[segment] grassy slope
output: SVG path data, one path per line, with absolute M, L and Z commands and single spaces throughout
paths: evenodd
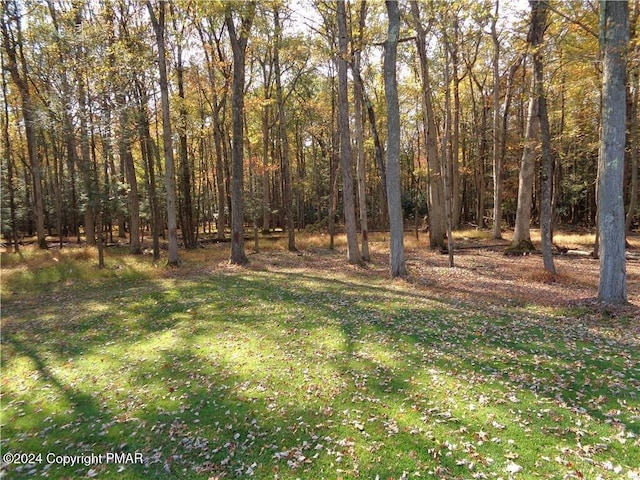
M 399 478 L 405 473 L 410 478 L 640 478 L 640 357 L 633 340 L 621 341 L 559 316 L 504 310 L 490 311 L 432 297 L 412 284 L 364 275 L 356 269 L 335 269 L 330 272 L 273 265 L 268 256 L 255 256 L 252 269 L 223 268 L 198 271 L 201 258 L 220 255 L 213 249 L 186 256 L 187 272 L 173 273 L 147 266 L 148 259 L 111 254 L 109 268 L 98 275 L 83 254 L 35 254 L 20 261 L 3 256 L 2 407 L 2 452 L 81 454 L 116 452 L 143 453 L 144 465 L 12 465 L 4 467 L 7 479 L 47 471 L 50 478 L 228 478 L 238 476 L 261 478 Z M 343 256 L 327 253 L 339 266 Z

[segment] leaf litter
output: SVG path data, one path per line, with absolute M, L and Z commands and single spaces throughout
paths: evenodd
M 116 326 L 102 307 L 82 311 L 64 303 L 45 307 L 42 324 L 22 306 L 3 305 L 3 441 L 3 450 L 53 448 L 82 451 L 142 451 L 146 458 L 143 466 L 96 466 L 77 468 L 73 473 L 98 478 L 114 475 L 197 478 L 639 478 L 640 365 L 637 309 L 605 309 L 592 303 L 593 288 L 568 282 L 550 286 L 527 281 L 520 275 L 531 266 L 529 258 L 502 274 L 505 261 L 483 251 L 484 258 L 459 256 L 456 270 L 445 269 L 436 255 L 412 253 L 412 277 L 408 282 L 384 281 L 384 255 L 377 253 L 367 270 L 344 268 L 342 257 L 327 255 L 296 257 L 272 252 L 253 256 L 249 270 L 219 268 L 195 273 L 186 271 L 137 290 L 133 301 L 119 301 L 117 318 L 127 326 L 104 343 L 99 340 Z M 9 479 L 28 472 L 62 479 L 69 471 L 60 467 L 2 465 Z M 85 291 L 80 300 L 88 305 L 100 299 Z M 592 273 L 594 265 L 582 260 L 578 267 Z M 637 293 L 631 293 L 631 306 L 637 305 Z

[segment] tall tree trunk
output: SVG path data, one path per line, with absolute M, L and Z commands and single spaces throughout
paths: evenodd
M 451 135 L 451 86 L 449 59 L 449 45 L 448 36 L 444 32 L 445 44 L 445 65 L 444 72 L 445 94 L 445 111 L 444 134 L 442 140 L 442 170 L 445 200 L 446 231 L 447 243 L 447 250 L 450 267 L 454 267 L 454 243 L 452 231 L 452 207 L 453 202 L 452 195 L 453 163 L 450 139 Z
M 484 80 L 481 84 L 478 79 L 472 75 L 480 93 L 480 133 L 478 141 L 478 163 L 476 173 L 476 220 L 478 228 L 482 229 L 486 228 L 485 217 L 486 183 L 486 168 L 488 153 L 488 139 L 487 141 L 489 107 L 485 101 L 484 93 L 485 89 Z
M 510 248 L 517 250 L 533 250 L 534 248 L 530 238 L 530 225 L 532 204 L 533 188 L 533 182 L 536 157 L 535 148 L 537 141 L 539 125 L 538 102 L 538 98 L 535 94 L 535 76 L 532 80 L 532 92 L 529 100 L 528 113 L 525 135 L 525 142 L 523 151 L 519 176 L 519 184 L 515 226 L 513 239 Z
M 33 197 L 34 212 L 36 219 L 36 230 L 38 246 L 42 249 L 47 249 L 44 212 L 44 197 L 43 193 L 41 165 L 38 149 L 35 127 L 35 109 L 32 98 L 29 83 L 27 63 L 22 50 L 23 42 L 20 15 L 17 0 L 8 0 L 2 3 L 0 14 L 2 18 L 1 25 L 4 49 L 7 54 L 7 67 L 20 93 L 27 145 L 28 157 L 34 192 Z M 9 28 L 10 21 L 15 30 Z
M 331 149 L 329 158 L 330 180 L 330 191 L 327 227 L 330 239 L 329 249 L 333 251 L 336 231 L 335 224 L 338 200 L 339 142 L 340 144 L 338 129 L 337 110 L 335 76 L 331 77 L 331 120 L 332 124 L 331 133 Z
M 627 236 L 630 232 L 632 223 L 637 212 L 639 183 L 638 174 L 638 157 L 640 153 L 640 105 L 639 101 L 640 95 L 640 69 L 636 67 L 633 71 L 633 73 L 629 72 L 631 76 L 629 83 L 629 100 L 627 118 L 629 132 L 628 136 L 629 152 L 629 161 L 631 165 L 631 183 L 629 195 L 629 206 L 627 212 L 625 223 L 625 232 Z M 640 0 L 636 0 L 634 10 L 633 16 L 629 23 L 633 26 L 629 37 L 636 40 L 631 44 L 634 44 L 634 52 L 630 55 L 635 55 L 636 59 L 640 54 L 640 43 L 638 39 L 639 32 L 635 29 L 640 13 Z
M 541 197 L 541 216 L 540 220 L 541 240 L 544 267 L 546 271 L 554 275 L 556 274 L 552 251 L 552 215 L 553 163 L 551 151 L 549 121 L 543 83 L 544 79 L 542 53 L 539 47 L 534 53 L 534 67 L 535 93 L 538 98 L 538 110 L 542 148 Z M 543 0 L 532 3 L 532 10 L 533 23 L 540 23 L 543 27 L 543 31 L 546 30 L 548 2 Z M 540 34 L 540 44 L 542 41 L 542 34 Z
M 84 69 L 81 67 L 76 70 L 76 78 L 78 86 L 79 127 L 80 127 L 80 167 L 87 197 L 84 214 L 84 226 L 86 243 L 90 246 L 95 246 L 96 242 L 95 219 L 97 208 L 98 199 L 96 189 L 96 174 L 91 157 L 88 129 L 88 116 L 87 93 L 84 75 Z M 82 28 L 82 14 L 81 7 L 78 7 L 75 16 L 75 26 L 77 31 L 80 32 Z M 79 60 L 81 65 L 84 54 L 82 46 L 82 42 L 79 42 L 76 51 L 76 56 Z
M 416 44 L 419 57 L 422 82 L 422 88 L 423 118 L 426 141 L 428 169 L 429 197 L 429 225 L 430 249 L 443 249 L 444 241 L 446 231 L 444 189 L 441 160 L 437 145 L 437 134 L 434 109 L 431 98 L 431 83 L 426 52 L 426 32 L 421 22 L 421 16 L 417 1 L 411 0 L 411 7 L 416 32 Z
M 357 165 L 356 163 L 360 226 L 362 234 L 362 256 L 363 260 L 368 261 L 370 257 L 368 241 L 368 223 L 366 189 L 365 155 L 364 144 L 364 135 L 363 94 L 361 82 L 354 81 L 353 85 L 354 95 L 354 119 L 356 151 Z M 354 42 L 352 67 L 354 74 L 354 79 L 360 77 L 360 71 L 361 51 L 363 44 L 362 38 L 366 20 L 366 1 L 362 0 L 360 6 L 360 10 L 358 22 L 358 35 Z
M 176 193 L 175 186 L 175 165 L 173 151 L 167 75 L 165 44 L 165 0 L 159 0 L 159 15 L 156 17 L 151 1 L 146 3 L 155 33 L 158 51 L 158 56 L 163 126 L 163 141 L 165 160 L 165 177 L 167 220 L 168 238 L 168 266 L 177 266 L 181 263 L 178 254 Z
M 155 146 L 150 134 L 149 120 L 146 107 L 147 101 L 145 97 L 142 93 L 142 87 L 139 86 L 138 99 L 139 103 L 138 107 L 139 111 L 138 125 L 141 149 L 143 160 L 147 174 L 147 185 L 151 214 L 152 246 L 154 261 L 158 261 L 160 257 L 159 232 L 162 221 L 160 217 L 156 187 L 155 177 L 154 158 L 156 157 Z
M 600 275 L 598 297 L 601 302 L 620 304 L 626 303 L 627 297 L 626 285 L 625 238 L 623 184 L 626 114 L 626 62 L 629 39 L 629 14 L 627 2 L 604 0 L 602 6 L 604 15 L 603 50 L 604 54 L 603 69 L 602 122 L 602 135 L 598 167 L 598 219 L 600 235 Z
M 142 250 L 140 238 L 140 213 L 138 187 L 133 157 L 131 149 L 131 134 L 129 130 L 129 120 L 124 95 L 119 95 L 120 99 L 119 106 L 121 110 L 119 119 L 120 127 L 120 134 L 118 139 L 120 157 L 124 164 L 128 186 L 128 195 L 130 219 L 130 240 L 129 249 L 132 254 L 140 254 Z
M 354 70 L 354 84 L 358 85 L 361 92 L 370 127 L 370 132 L 374 142 L 374 158 L 380 174 L 380 193 L 382 207 L 380 214 L 380 227 L 385 228 L 387 224 L 388 209 L 387 206 L 387 189 L 386 170 L 383 150 L 381 141 L 378 133 L 375 110 L 372 103 L 364 89 L 364 84 L 359 71 Z
M 261 115 L 262 133 L 262 155 L 263 159 L 262 190 L 262 229 L 263 233 L 269 233 L 271 225 L 270 181 L 269 168 L 270 170 L 270 157 L 269 153 L 270 135 L 270 75 L 267 71 L 266 62 L 262 65 L 263 69 L 263 77 L 264 99 Z
M 404 237 L 403 216 L 401 200 L 400 163 L 400 117 L 398 97 L 396 63 L 397 65 L 397 48 L 399 37 L 399 31 L 400 15 L 398 1 L 386 1 L 388 20 L 387 40 L 385 44 L 384 63 L 384 77 L 387 112 L 388 136 L 386 154 L 386 163 L 388 206 L 390 226 L 390 277 L 403 277 L 407 275 L 404 251 Z
M 13 245 L 13 249 L 14 253 L 19 253 L 19 248 L 17 230 L 17 221 L 15 197 L 15 187 L 14 172 L 12 156 L 11 142 L 9 132 L 9 124 L 10 120 L 9 111 L 9 107 L 7 95 L 7 81 L 4 68 L 2 71 L 2 84 L 4 111 L 4 116 L 2 124 L 3 128 L 3 158 L 6 163 L 7 169 L 7 183 L 9 191 L 9 201 L 10 213 L 11 231 L 10 240 Z M 4 51 L 0 49 L 0 61 L 4 66 Z
M 459 38 L 459 22 L 457 18 L 454 21 L 454 41 L 452 45 L 451 53 L 453 90 L 453 129 L 451 133 L 451 148 L 452 154 L 451 163 L 452 174 L 451 179 L 452 213 L 452 218 L 451 222 L 452 228 L 457 228 L 460 226 L 461 204 L 460 177 L 460 162 L 459 158 L 460 144 L 460 114 L 461 108 L 460 93 L 459 60 L 458 52 Z
M 232 118 L 232 139 L 231 180 L 232 184 L 231 191 L 231 232 L 232 236 L 230 262 L 241 266 L 249 262 L 244 249 L 244 172 L 243 168 L 244 154 L 243 146 L 245 63 L 246 47 L 256 8 L 256 2 L 250 2 L 246 5 L 242 5 L 247 9 L 241 20 L 239 36 L 234 23 L 231 8 L 227 7 L 225 14 L 225 22 L 228 30 L 233 52 Z
M 216 236 L 219 241 L 225 239 L 226 213 L 226 191 L 224 169 L 225 158 L 223 144 L 223 137 L 221 124 L 219 116 L 221 110 L 217 108 L 213 116 L 213 124 L 214 146 L 216 154 L 215 165 L 216 193 L 217 207 L 218 217 L 217 215 L 216 226 L 217 232 Z
M 273 63 L 276 87 L 276 99 L 278 107 L 278 117 L 279 135 L 281 151 L 283 188 L 283 200 L 286 219 L 286 228 L 288 235 L 288 251 L 297 251 L 295 243 L 295 231 L 291 173 L 289 143 L 287 131 L 287 123 L 282 85 L 280 61 L 279 60 L 282 37 L 282 31 L 280 21 L 280 13 L 277 7 L 274 10 L 274 25 L 275 45 L 273 57 Z
M 342 171 L 343 187 L 343 202 L 345 225 L 347 240 L 347 262 L 359 265 L 362 261 L 358 243 L 354 196 L 353 181 L 351 169 L 351 146 L 349 120 L 348 87 L 347 80 L 347 64 L 348 47 L 346 13 L 344 0 L 337 0 L 337 17 L 339 54 L 336 59 L 338 71 L 338 118 L 340 141 L 340 162 Z
M 182 196 L 182 210 L 180 216 L 182 237 L 186 249 L 194 249 L 197 245 L 193 214 L 192 186 L 191 177 L 191 169 L 188 152 L 187 129 L 187 111 L 185 103 L 184 80 L 184 67 L 182 57 L 182 45 L 177 45 L 177 63 L 176 67 L 177 71 L 178 96 L 180 100 L 179 113 L 180 121 L 178 130 L 179 135 L 180 177 L 181 192 Z
M 498 18 L 499 6 L 499 0 L 496 0 L 494 15 L 491 24 L 491 33 L 494 51 L 493 54 L 493 184 L 494 188 L 493 211 L 493 239 L 502 239 L 501 225 L 502 219 L 502 157 L 500 149 L 500 78 L 499 71 L 500 43 L 496 26 Z

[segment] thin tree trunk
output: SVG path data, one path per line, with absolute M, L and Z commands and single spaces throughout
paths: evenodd
M 627 2 L 609 1 L 605 0 L 602 4 L 604 15 L 603 49 L 604 53 L 603 71 L 602 124 L 602 136 L 598 166 L 598 219 L 600 234 L 600 276 L 598 292 L 599 301 L 623 305 L 627 301 L 625 251 L 625 238 L 623 184 L 626 114 L 626 61 L 629 38 L 629 14 Z
M 12 78 L 20 93 L 27 145 L 29 164 L 34 189 L 33 202 L 36 221 L 36 230 L 38 246 L 42 249 L 47 249 L 44 213 L 44 198 L 42 184 L 41 162 L 38 151 L 37 136 L 35 130 L 35 111 L 29 86 L 27 63 L 22 50 L 23 42 L 20 17 L 17 0 L 2 2 L 2 11 L 3 21 L 0 22 L 2 31 L 4 49 L 8 57 L 6 66 L 11 74 Z M 13 31 L 10 32 L 8 27 L 4 20 L 5 15 L 11 22 L 15 22 L 15 37 Z
M 422 81 L 422 88 L 423 118 L 426 141 L 428 169 L 429 195 L 429 225 L 430 249 L 443 249 L 446 230 L 445 226 L 446 220 L 444 193 L 444 186 L 442 172 L 441 158 L 438 151 L 435 115 L 431 97 L 431 83 L 426 52 L 426 33 L 422 24 L 418 4 L 415 0 L 410 1 L 416 34 L 416 45 L 419 56 Z
M 630 110 L 628 117 L 629 121 L 629 132 L 628 136 L 629 144 L 629 158 L 631 166 L 631 185 L 629 195 L 629 205 L 625 221 L 625 234 L 629 235 L 632 223 L 635 217 L 637 209 L 639 184 L 638 177 L 638 161 L 640 137 L 640 122 L 638 117 L 640 114 L 639 102 L 640 82 L 640 73 L 637 68 L 633 74 L 633 80 L 630 85 L 631 89 L 630 94 L 631 95 Z M 636 49 L 640 54 L 640 47 L 636 45 Z
M 494 51 L 493 60 L 493 184 L 494 188 L 493 211 L 493 239 L 502 239 L 501 225 L 502 219 L 502 158 L 500 146 L 500 79 L 499 70 L 500 44 L 496 26 L 498 18 L 499 4 L 499 0 L 496 0 L 495 7 L 494 16 L 491 23 L 491 34 L 493 42 Z
M 7 181 L 9 192 L 10 220 L 11 222 L 11 234 L 10 238 L 13 244 L 13 249 L 14 253 L 19 253 L 19 248 L 17 230 L 17 225 L 15 195 L 15 183 L 14 179 L 11 143 L 9 132 L 9 124 L 10 120 L 9 113 L 9 107 L 7 95 L 7 81 L 4 68 L 2 71 L 2 84 L 4 111 L 3 128 L 3 147 L 4 153 L 3 157 L 6 162 L 7 168 Z M 0 50 L 0 63 L 4 65 L 4 50 Z
M 339 144 L 336 106 L 335 75 L 332 79 L 332 104 L 331 108 L 332 114 L 331 150 L 329 159 L 331 188 L 330 192 L 327 227 L 330 239 L 329 249 L 334 250 L 335 234 L 335 220 L 338 202 L 338 186 L 339 154 Z
M 88 133 L 87 119 L 88 113 L 86 86 L 84 76 L 84 69 L 81 67 L 76 70 L 76 77 L 78 85 L 78 97 L 80 136 L 80 166 L 86 191 L 87 199 L 84 214 L 84 222 L 85 238 L 87 245 L 92 246 L 96 245 L 95 219 L 98 201 L 95 186 L 95 172 L 92 164 Z M 82 15 L 81 6 L 76 9 L 75 22 L 75 27 L 79 32 L 82 28 Z M 81 65 L 84 54 L 82 48 L 82 42 L 79 42 L 76 51 L 76 55 Z
M 539 125 L 538 104 L 538 98 L 532 93 L 529 101 L 527 125 L 525 135 L 525 143 L 523 152 L 519 177 L 518 202 L 517 201 L 516 220 L 513 239 L 510 248 L 518 250 L 533 250 L 534 248 L 530 238 L 530 224 L 532 204 L 533 186 L 533 181 L 535 166 L 535 146 L 537 138 Z
M 370 258 L 368 239 L 368 223 L 366 189 L 365 154 L 364 145 L 364 135 L 363 94 L 361 82 L 354 81 L 353 87 L 354 93 L 354 120 L 357 166 L 356 164 L 360 227 L 362 234 L 362 257 L 367 262 Z M 353 61 L 352 66 L 354 74 L 354 78 L 360 78 L 360 67 L 362 43 L 362 37 L 365 26 L 366 16 L 366 1 L 363 0 L 360 5 L 358 36 L 354 46 Z
M 182 211 L 180 216 L 181 222 L 181 232 L 185 248 L 190 249 L 196 248 L 197 245 L 193 214 L 192 184 L 191 179 L 191 169 L 188 152 L 187 129 L 187 112 L 185 104 L 184 79 L 184 69 L 182 57 L 182 45 L 177 45 L 177 63 L 176 67 L 177 71 L 178 96 L 180 100 L 179 113 L 180 121 L 178 130 L 179 136 L 180 180 L 182 199 Z
M 231 192 L 231 226 L 232 240 L 230 262 L 241 266 L 249 262 L 244 250 L 244 173 L 243 168 L 244 156 L 243 141 L 244 111 L 245 59 L 248 37 L 255 13 L 256 2 L 249 2 L 246 6 L 247 10 L 241 21 L 239 36 L 232 17 L 231 7 L 227 7 L 225 14 L 225 22 L 228 30 L 233 52 L 232 120 L 232 146 L 231 179 L 232 183 Z
M 400 12 L 397 1 L 385 1 L 388 15 L 388 24 L 387 39 L 385 43 L 384 68 L 385 93 L 387 106 L 387 114 L 388 134 L 386 155 L 387 188 L 390 229 L 390 277 L 405 277 L 407 273 L 404 252 L 404 237 L 403 216 L 401 200 L 400 163 L 400 115 L 398 97 L 396 63 L 397 65 L 397 48 L 399 37 Z
M 139 126 L 141 150 L 147 173 L 148 178 L 147 189 L 148 187 L 151 216 L 152 246 L 154 261 L 158 261 L 160 257 L 159 232 L 161 222 L 156 189 L 154 161 L 155 155 L 155 146 L 150 134 L 149 121 L 146 108 L 146 103 L 140 91 L 139 106 Z
M 535 92 L 538 98 L 538 110 L 541 134 L 542 152 L 541 198 L 541 216 L 540 220 L 541 240 L 544 267 L 546 271 L 555 276 L 556 272 L 552 252 L 552 217 L 553 161 L 551 157 L 550 132 L 546 101 L 543 85 L 543 66 L 541 49 L 537 49 L 534 55 L 534 78 L 536 83 Z M 548 4 L 546 0 L 542 0 L 535 3 L 537 18 L 534 22 L 540 22 L 546 29 L 546 23 Z M 542 33 L 539 40 L 542 42 Z
M 270 135 L 270 93 L 269 82 L 270 74 L 268 76 L 265 62 L 263 69 L 264 101 L 261 114 L 262 126 L 262 151 L 263 163 L 262 186 L 262 192 L 263 196 L 262 201 L 262 229 L 263 233 L 269 233 L 270 229 L 271 216 L 270 193 L 270 177 L 269 173 L 270 161 L 269 151 Z
M 447 250 L 450 267 L 454 268 L 454 243 L 452 231 L 452 182 L 453 172 L 452 155 L 450 147 L 451 117 L 451 105 L 449 59 L 449 46 L 445 44 L 445 66 L 444 71 L 445 95 L 445 114 L 444 131 L 442 147 L 442 170 L 445 201 L 446 231 L 447 241 Z M 446 43 L 448 43 L 448 38 L 445 32 L 444 38 Z
M 130 218 L 130 242 L 129 249 L 132 254 L 140 254 L 142 250 L 140 238 L 140 213 L 138 187 L 133 157 L 131 149 L 131 135 L 129 131 L 129 120 L 124 95 L 119 95 L 120 99 L 118 103 L 121 110 L 119 121 L 120 125 L 119 146 L 119 154 L 124 164 L 128 186 L 128 194 Z
M 147 6 L 155 33 L 158 50 L 158 56 L 163 124 L 163 140 L 165 160 L 165 177 L 168 241 L 168 266 L 179 266 L 180 262 L 178 254 L 177 222 L 176 215 L 175 166 L 173 151 L 169 101 L 165 46 L 165 4 L 163 0 L 159 0 L 159 16 L 156 17 L 151 1 L 147 0 Z
M 364 89 L 364 85 L 359 71 L 354 71 L 354 83 L 358 84 L 361 92 L 369 123 L 371 135 L 374 142 L 374 156 L 380 175 L 380 180 L 381 204 L 383 208 L 381 210 L 380 227 L 385 228 L 388 222 L 386 218 L 388 214 L 387 203 L 387 189 L 386 170 L 383 150 L 381 141 L 378 133 L 375 110 L 372 103 Z
M 359 265 L 362 261 L 358 243 L 354 196 L 353 181 L 351 169 L 351 146 L 349 120 L 348 87 L 347 82 L 347 61 L 348 47 L 345 4 L 344 0 L 337 0 L 337 13 L 338 35 L 339 54 L 336 60 L 338 69 L 338 117 L 340 141 L 340 161 L 342 170 L 343 188 L 343 202 L 346 234 L 347 238 L 347 262 Z
M 276 99 L 278 107 L 278 117 L 279 135 L 281 151 L 283 188 L 283 203 L 286 219 L 286 228 L 288 236 L 288 251 L 292 252 L 297 250 L 295 243 L 295 227 L 293 211 L 292 181 L 291 174 L 289 144 L 287 132 L 287 125 L 281 78 L 281 71 L 279 59 L 279 52 L 281 45 L 281 38 L 282 32 L 280 22 L 280 13 L 277 7 L 274 10 L 274 31 L 276 45 L 274 49 L 273 62 L 276 86 Z
M 454 32 L 455 34 L 454 43 L 452 46 L 451 56 L 453 79 L 453 129 L 451 135 L 451 139 L 452 163 L 451 167 L 452 171 L 451 183 L 452 209 L 452 228 L 457 228 L 460 226 L 461 204 L 459 156 L 460 146 L 460 115 L 461 107 L 459 86 L 461 81 L 459 77 L 458 64 L 459 21 L 456 19 L 454 24 L 455 28 Z

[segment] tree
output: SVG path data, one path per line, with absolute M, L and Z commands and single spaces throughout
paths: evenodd
M 519 176 L 519 182 L 515 229 L 512 242 L 509 248 L 515 250 L 535 250 L 530 238 L 530 229 L 536 154 L 535 150 L 537 143 L 540 124 L 539 107 L 539 96 L 535 94 L 537 85 L 535 74 L 532 79 L 531 90 L 528 109 L 525 137 L 525 143 L 523 151 Z M 539 54 L 538 50 L 541 46 L 546 23 L 546 15 L 542 16 L 534 1 L 530 1 L 531 7 L 531 22 L 527 40 L 533 50 L 532 54 L 534 57 Z
M 212 111 L 211 113 L 215 155 L 215 175 L 217 210 L 216 226 L 217 230 L 217 239 L 221 240 L 225 239 L 227 189 L 225 182 L 225 161 L 227 150 L 223 141 L 223 118 L 227 102 L 228 92 L 231 79 L 231 71 L 222 44 L 221 33 L 216 36 L 216 25 L 213 19 L 214 14 L 202 19 L 196 25 L 202 44 L 207 67 L 207 73 L 211 90 L 211 98 L 208 102 Z M 219 70 L 222 78 L 216 75 Z
M 446 233 L 444 187 L 444 181 L 442 173 L 441 157 L 438 151 L 435 114 L 432 99 L 431 83 L 426 52 L 426 31 L 421 22 L 421 16 L 417 1 L 411 0 L 412 15 L 416 32 L 416 45 L 420 62 L 420 69 L 422 80 L 422 96 L 423 118 L 427 152 L 429 188 L 429 223 L 430 249 L 442 249 L 444 245 L 444 238 Z
M 13 247 L 14 253 L 19 253 L 19 247 L 17 231 L 15 192 L 16 189 L 12 154 L 11 142 L 9 130 L 10 117 L 7 90 L 7 81 L 4 68 L 1 75 L 2 83 L 2 95 L 4 105 L 2 122 L 3 138 L 3 163 L 6 163 L 6 169 L 7 173 L 6 184 L 9 190 L 9 198 L 10 220 L 11 235 L 10 239 L 13 243 Z M 4 52 L 0 49 L 0 63 L 4 65 Z
M 178 132 L 179 136 L 180 182 L 182 198 L 180 215 L 181 225 L 181 230 L 184 246 L 188 249 L 196 248 L 197 244 L 196 235 L 196 230 L 193 217 L 193 207 L 191 177 L 192 177 L 188 148 L 187 129 L 188 124 L 184 82 L 183 42 L 185 34 L 184 20 L 179 31 L 178 27 L 175 12 L 174 10 L 174 30 L 180 33 L 177 40 L 176 57 L 176 68 L 178 89 L 179 107 L 178 109 L 179 113 Z
M 276 88 L 276 100 L 278 108 L 279 144 L 281 149 L 283 188 L 283 204 L 286 216 L 286 227 L 288 235 L 288 251 L 297 251 L 295 244 L 295 232 L 293 210 L 292 181 L 290 161 L 290 153 L 287 129 L 287 118 L 285 110 L 285 103 L 282 85 L 282 76 L 280 62 L 280 52 L 282 41 L 282 32 L 279 6 L 274 6 L 274 40 L 275 44 L 273 56 L 273 64 Z
M 493 170 L 494 200 L 493 211 L 493 239 L 502 239 L 501 225 L 502 219 L 502 158 L 500 146 L 500 77 L 499 73 L 500 43 L 496 27 L 498 19 L 499 5 L 499 0 L 495 1 L 495 11 L 491 23 L 491 35 L 494 47 L 493 64 Z
M 541 211 L 540 224 L 542 251 L 545 270 L 554 275 L 556 274 L 552 252 L 552 210 L 553 162 L 551 156 L 550 131 L 546 96 L 544 92 L 542 49 L 538 47 L 534 53 L 534 68 L 535 94 L 538 100 L 538 111 L 542 149 L 541 192 Z M 531 2 L 532 10 L 532 23 L 543 25 L 539 40 L 536 39 L 537 43 L 542 43 L 542 34 L 546 28 L 548 4 L 546 0 Z
M 256 2 L 250 2 L 244 6 L 240 22 L 240 28 L 238 32 L 234 23 L 232 7 L 228 5 L 225 14 L 225 23 L 228 30 L 233 52 L 232 118 L 232 145 L 231 174 L 232 178 L 231 195 L 231 234 L 232 234 L 230 262 L 241 266 L 249 262 L 244 250 L 244 164 L 243 132 L 244 124 L 244 105 L 245 63 L 246 49 L 249 35 L 256 9 Z
M 338 43 L 339 53 L 336 58 L 338 73 L 338 124 L 340 143 L 340 162 L 342 171 L 343 187 L 343 202 L 347 243 L 347 259 L 349 263 L 358 264 L 362 262 L 358 244 L 355 209 L 353 182 L 351 170 L 351 145 L 349 121 L 348 87 L 347 80 L 347 60 L 348 50 L 346 13 L 344 0 L 338 0 L 337 9 Z
M 631 182 L 629 194 L 629 206 L 627 212 L 625 223 L 625 231 L 628 236 L 632 223 L 636 215 L 637 209 L 639 189 L 638 166 L 638 158 L 640 153 L 640 65 L 636 64 L 634 69 L 629 69 L 627 118 L 629 132 L 628 137 L 628 155 L 631 171 Z M 640 31 L 638 21 L 640 18 L 640 0 L 636 0 L 633 14 L 630 20 L 630 44 L 634 45 L 633 52 L 629 52 L 630 58 L 640 58 Z
M 400 168 L 400 113 L 398 99 L 397 76 L 396 68 L 397 62 L 397 48 L 399 37 L 400 12 L 398 2 L 394 0 L 386 1 L 388 17 L 388 31 L 384 54 L 384 70 L 385 92 L 387 104 L 387 117 L 388 131 L 386 159 L 387 196 L 390 227 L 390 277 L 403 277 L 407 275 L 404 253 L 404 239 L 403 216 L 401 201 Z
M 600 274 L 598 297 L 600 301 L 615 304 L 626 303 L 625 229 L 623 185 L 626 115 L 626 61 L 629 38 L 629 14 L 627 2 L 605 0 L 601 3 L 604 30 L 601 34 L 603 55 L 602 132 L 598 165 L 598 218 L 600 241 Z
M 178 254 L 176 193 L 175 186 L 175 166 L 173 150 L 167 74 L 165 43 L 165 0 L 159 0 L 159 16 L 156 15 L 150 0 L 146 3 L 155 34 L 158 51 L 158 57 L 162 110 L 163 138 L 165 161 L 165 176 L 168 241 L 168 266 L 178 266 L 180 262 Z
M 360 80 L 361 53 L 363 46 L 363 33 L 365 26 L 367 5 L 366 0 L 362 0 L 360 5 L 357 28 L 357 33 L 353 41 L 353 58 L 352 67 L 354 79 L 353 85 L 354 99 L 354 113 L 356 153 L 357 159 L 356 163 L 359 213 L 360 224 L 362 235 L 362 257 L 367 262 L 370 258 L 368 240 L 368 217 L 367 212 L 366 189 L 365 154 L 364 141 L 364 110 L 363 99 L 364 95 L 363 86 Z
M 96 246 L 96 215 L 98 207 L 97 176 L 95 169 L 95 165 L 91 158 L 89 139 L 89 120 L 87 87 L 85 77 L 85 65 L 83 61 L 85 54 L 82 44 L 85 36 L 81 33 L 81 41 L 77 44 L 75 53 L 81 64 L 76 70 L 76 79 L 78 91 L 78 99 L 80 134 L 80 167 L 86 192 L 86 200 L 84 216 L 84 227 L 86 243 L 91 246 Z M 82 32 L 83 22 L 81 6 L 76 6 L 75 17 L 75 26 L 78 33 Z M 103 232 L 97 232 L 101 235 Z
M 9 71 L 13 81 L 20 93 L 23 119 L 27 142 L 27 150 L 34 191 L 34 208 L 36 220 L 36 229 L 38 246 L 42 249 L 47 249 L 45 228 L 44 197 L 42 185 L 42 171 L 41 162 L 38 150 L 38 141 L 36 133 L 36 111 L 30 86 L 29 72 L 23 48 L 23 40 L 21 22 L 21 15 L 18 9 L 18 2 L 14 0 L 9 0 L 3 3 L 0 11 L 3 46 L 7 55 L 6 67 Z

